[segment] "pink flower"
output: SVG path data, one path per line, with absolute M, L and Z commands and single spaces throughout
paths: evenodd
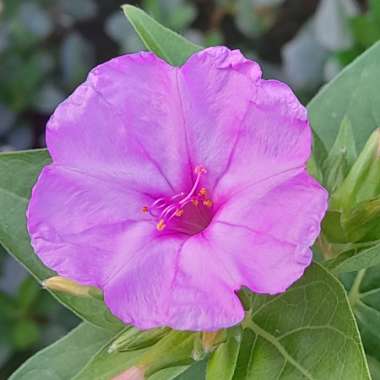
M 320 232 L 320 223 L 327 206 L 327 192 L 306 172 L 305 165 L 311 151 L 311 134 L 305 109 L 286 85 L 277 81 L 262 80 L 259 65 L 243 57 L 239 51 L 216 46 L 196 53 L 180 68 L 172 67 L 151 53 L 124 55 L 96 67 L 82 85 L 58 107 L 47 126 L 47 144 L 54 163 L 44 168 L 34 189 L 28 211 L 28 227 L 34 249 L 44 264 L 62 276 L 103 289 L 106 303 L 112 312 L 122 320 L 143 329 L 164 326 L 180 329 L 211 331 L 236 324 L 242 320 L 244 311 L 235 291 L 244 286 L 257 293 L 274 294 L 283 292 L 302 275 L 312 258 L 310 247 Z

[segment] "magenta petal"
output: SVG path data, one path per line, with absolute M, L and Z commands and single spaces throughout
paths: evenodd
M 88 172 L 105 173 L 119 177 L 129 178 L 145 187 L 149 187 L 151 179 L 155 180 L 156 192 L 181 191 L 188 183 L 187 157 L 182 116 L 176 81 L 176 70 L 151 53 L 141 53 L 118 57 L 99 66 L 92 70 L 86 82 L 78 87 L 72 95 L 58 107 L 48 124 L 46 137 L 48 148 L 54 162 L 58 164 L 82 169 Z
M 148 225 L 144 228 L 148 231 L 151 224 L 150 218 L 144 223 L 141 211 L 141 205 L 148 201 L 146 196 L 110 179 L 99 178 L 84 174 L 71 169 L 51 165 L 44 168 L 34 189 L 28 209 L 28 229 L 31 236 L 32 245 L 44 263 L 59 274 L 73 279 L 85 284 L 100 286 L 106 274 L 118 265 L 117 258 L 120 253 L 120 244 L 125 243 L 125 235 L 131 226 L 137 222 Z
M 230 272 L 230 268 L 225 267 L 223 260 L 219 259 L 218 254 L 205 236 L 201 234 L 189 239 L 184 245 L 178 260 L 178 265 L 175 282 L 173 282 L 172 299 L 170 310 L 170 326 L 177 329 L 200 330 L 210 331 L 231 326 L 240 322 L 244 317 L 244 310 L 235 292 L 238 288 L 236 283 Z
M 308 246 L 292 244 L 285 241 L 278 240 L 267 234 L 253 230 L 242 224 L 233 224 L 222 222 L 215 222 L 208 232 L 208 238 L 212 242 L 214 255 L 229 268 L 231 274 L 238 284 L 235 289 L 245 286 L 258 293 L 273 294 L 283 292 L 298 279 L 302 276 L 306 267 L 311 263 L 312 255 L 310 248 Z
M 261 70 L 257 64 L 244 58 L 238 50 L 232 51 L 223 47 L 212 47 L 193 55 L 178 72 L 178 87 L 181 100 L 190 162 L 191 166 L 203 165 L 209 170 L 204 185 L 211 189 L 224 173 L 234 148 L 234 142 L 239 132 L 245 125 L 245 119 L 250 106 L 250 102 L 255 92 L 255 87 L 261 76 Z
M 291 243 L 307 246 L 311 246 L 319 234 L 321 221 L 327 208 L 328 193 L 315 180 L 304 171 L 283 181 L 278 181 L 280 176 L 274 177 L 270 180 L 255 184 L 236 194 L 220 209 L 214 219 L 215 222 L 220 221 L 245 226 L 257 232 L 270 235 L 276 239 Z M 274 179 L 278 180 L 274 186 Z M 272 184 L 271 189 L 268 183 Z
M 269 180 L 252 186 L 237 194 L 220 209 L 208 231 L 209 240 L 214 242 L 215 248 L 228 267 L 234 268 L 235 278 L 243 285 L 256 292 L 274 294 L 284 291 L 302 275 L 306 267 L 310 264 L 312 256 L 310 247 L 320 233 L 320 223 L 327 207 L 327 192 L 311 177 L 305 171 L 289 178 L 273 177 Z
M 250 108 L 246 116 L 244 126 L 236 138 L 233 152 L 225 169 L 224 175 L 215 191 L 215 197 L 225 197 L 229 193 L 243 187 L 297 168 L 303 168 L 311 153 L 311 132 L 306 115 L 306 110 L 299 102 L 289 87 L 282 83 L 275 81 L 268 81 L 262 80 L 257 84 L 255 95 L 252 99 Z
M 260 69 L 257 64 L 244 58 L 239 51 L 232 51 L 222 47 L 206 49 L 193 55 L 180 70 L 178 81 L 191 166 L 204 165 L 209 171 L 204 185 L 211 189 L 218 184 L 215 197 L 223 197 L 225 193 L 251 182 L 260 180 L 296 168 L 303 167 L 310 155 L 311 139 L 311 132 L 308 124 L 306 111 L 289 87 L 281 82 L 262 80 Z
M 104 289 L 106 303 L 114 314 L 127 323 L 131 323 L 142 329 L 152 328 L 165 325 L 180 330 L 214 330 L 236 324 L 244 318 L 244 312 L 239 300 L 234 292 L 234 286 L 221 262 L 216 259 L 214 253 L 206 240 L 197 236 L 184 241 L 177 238 L 164 237 L 151 241 L 147 240 L 146 245 L 135 252 L 126 251 L 126 261 L 128 265 L 108 282 Z

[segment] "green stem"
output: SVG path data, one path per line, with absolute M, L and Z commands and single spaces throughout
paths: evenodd
M 353 308 L 360 297 L 360 287 L 366 272 L 366 269 L 361 269 L 357 274 L 354 281 L 350 291 L 349 292 L 348 296 L 351 306 Z

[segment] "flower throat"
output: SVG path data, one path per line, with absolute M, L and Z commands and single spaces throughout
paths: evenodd
M 196 177 L 193 185 L 188 193 L 181 192 L 170 197 L 161 197 L 156 200 L 149 206 L 144 206 L 142 210 L 144 213 L 148 213 L 157 220 L 156 227 L 158 231 L 162 231 L 169 227 L 177 231 L 186 233 L 191 235 L 202 231 L 210 222 L 212 215 L 213 201 L 209 198 L 209 194 L 208 190 L 200 185 L 201 177 L 207 173 L 206 167 L 201 166 L 197 166 L 194 171 Z

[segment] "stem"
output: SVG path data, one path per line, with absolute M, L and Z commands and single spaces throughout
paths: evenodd
M 360 287 L 367 269 L 361 269 L 357 274 L 354 281 L 350 291 L 349 292 L 348 296 L 352 309 L 360 297 Z

